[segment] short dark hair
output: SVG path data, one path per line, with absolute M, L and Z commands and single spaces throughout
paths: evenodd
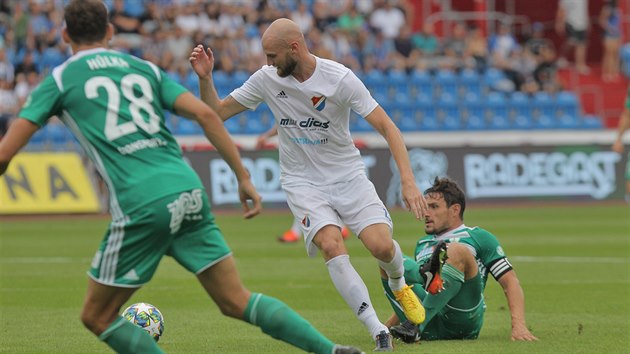
M 459 204 L 461 208 L 459 214 L 461 219 L 464 220 L 464 213 L 466 205 L 465 195 L 463 191 L 456 182 L 446 177 L 440 178 L 441 177 L 436 177 L 431 187 L 425 190 L 424 194 L 428 195 L 436 193 L 442 196 L 446 203 L 447 207 L 449 207 L 455 204 Z
M 66 30 L 71 40 L 78 44 L 89 44 L 101 41 L 105 37 L 109 21 L 108 16 L 108 11 L 106 6 L 101 0 L 71 0 L 64 10 L 64 17 L 66 24 Z

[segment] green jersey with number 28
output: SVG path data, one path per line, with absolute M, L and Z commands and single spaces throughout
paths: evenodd
M 73 133 L 97 168 L 109 189 L 111 212 L 114 219 L 121 217 L 147 203 L 170 194 L 203 187 L 199 178 L 183 159 L 179 145 L 165 125 L 164 110 L 172 110 L 174 100 L 187 90 L 171 79 L 154 64 L 120 52 L 99 48 L 79 52 L 58 67 L 33 91 L 18 116 L 41 126 L 52 116 L 57 115 Z

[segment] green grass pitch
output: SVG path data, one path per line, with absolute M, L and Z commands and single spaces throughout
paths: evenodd
M 395 344 L 398 353 L 630 353 L 630 208 L 622 204 L 590 204 L 545 206 L 541 203 L 535 206 L 470 206 L 466 216 L 466 224 L 482 226 L 497 235 L 515 268 L 525 292 L 528 326 L 540 340 L 534 343 L 509 341 L 510 319 L 506 301 L 498 284 L 490 278 L 486 292 L 487 311 L 484 326 L 478 340 L 425 342 L 418 345 Z M 107 224 L 105 219 L 6 219 L 0 220 L 0 353 L 108 353 L 110 349 L 81 326 L 79 316 L 87 281 L 86 271 Z M 289 304 L 335 342 L 357 346 L 368 352 L 373 349 L 373 342 L 333 287 L 321 258 L 307 258 L 303 244 L 280 244 L 274 239 L 292 222 L 288 213 L 269 211 L 255 219 L 244 221 L 239 215 L 219 213 L 218 222 L 234 252 L 243 281 L 249 289 L 277 297 Z M 256 327 L 222 316 L 192 276 L 168 257 L 162 263 L 152 281 L 133 296 L 130 302 L 151 302 L 165 315 L 165 332 L 159 343 L 167 353 L 299 353 L 296 348 L 267 337 Z M 357 239 L 347 241 L 353 264 L 366 282 L 381 321 L 390 315 L 389 305 L 382 294 L 376 264 Z M 405 211 L 392 211 L 396 236 L 406 254 L 412 252 L 415 240 L 421 235 L 422 224 Z

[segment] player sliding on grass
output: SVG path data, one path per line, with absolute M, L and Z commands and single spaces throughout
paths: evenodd
M 261 201 L 240 158 L 238 151 L 217 114 L 153 64 L 126 54 L 105 48 L 113 35 L 113 26 L 108 23 L 107 7 L 99 0 L 72 0 L 65 8 L 66 27 L 62 33 L 63 39 L 71 45 L 74 55 L 54 70 L 29 97 L 19 115 L 0 144 L 0 175 L 5 172 L 11 159 L 36 131 L 53 115 L 59 116 L 78 139 L 108 185 L 110 194 L 112 221 L 91 266 L 89 283 L 81 318 L 85 326 L 118 353 L 163 353 L 149 333 L 119 316 L 120 308 L 135 291 L 150 280 L 164 255 L 169 255 L 197 277 L 202 286 L 225 315 L 259 326 L 264 333 L 309 352 L 325 354 L 357 354 L 362 352 L 355 348 L 336 345 L 320 333 L 303 318 L 281 301 L 246 289 L 242 284 L 231 252 L 216 224 L 200 179 L 182 158 L 178 144 L 165 126 L 164 109 L 193 119 L 201 125 L 207 137 L 234 171 L 239 185 L 239 195 L 247 219 L 256 216 L 261 210 Z
M 352 265 L 341 234 L 342 223 L 348 226 L 377 260 L 380 267 L 388 274 L 390 286 L 408 318 L 416 324 L 424 321 L 424 310 L 411 290 L 405 283 L 402 254 L 398 245 L 392 238 L 392 222 L 388 212 L 365 173 L 365 167 L 348 129 L 351 109 L 365 118 L 386 140 L 400 172 L 403 200 L 417 218 L 422 218 L 426 206 L 423 196 L 416 186 L 407 151 L 400 131 L 353 72 L 341 64 L 311 55 L 298 25 L 289 19 L 278 19 L 269 26 L 262 36 L 262 45 L 268 64 L 257 71 L 239 88 L 223 99 L 219 98 L 213 83 L 214 56 L 211 50 L 199 45 L 193 49 L 189 60 L 199 77 L 201 98 L 225 120 L 247 109 L 253 109 L 265 101 L 273 113 L 278 128 L 281 183 L 294 217 L 302 222 L 303 235 L 308 254 L 313 257 L 320 251 L 324 259 L 333 283 L 354 314 L 364 325 L 376 343 L 376 351 L 389 351 L 393 350 L 388 329 L 378 318 L 370 299 L 367 287 Z
M 382 271 L 383 283 L 387 296 L 396 312 L 387 322 L 393 335 L 408 343 L 420 340 L 453 339 L 477 339 L 482 326 L 485 307 L 483 294 L 489 271 L 503 288 L 508 302 L 512 321 L 511 340 L 538 340 L 527 328 L 525 320 L 525 306 L 524 295 L 518 279 L 495 236 L 482 228 L 464 226 L 465 195 L 455 182 L 446 178 L 436 178 L 432 187 L 425 191 L 428 210 L 425 222 L 425 232 L 428 234 L 417 242 L 413 259 L 405 256 L 405 278 L 409 284 L 415 284 L 413 290 L 421 300 L 426 310 L 426 321 L 418 327 L 406 320 L 403 313 L 393 298 L 386 280 L 386 275 Z

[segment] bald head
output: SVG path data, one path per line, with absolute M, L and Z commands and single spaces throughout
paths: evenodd
M 263 47 L 267 41 L 268 44 L 279 44 L 273 42 L 279 41 L 283 42 L 286 46 L 296 42 L 301 45 L 305 43 L 303 35 L 298 25 L 290 19 L 284 18 L 280 18 L 271 23 L 263 34 L 262 39 Z

